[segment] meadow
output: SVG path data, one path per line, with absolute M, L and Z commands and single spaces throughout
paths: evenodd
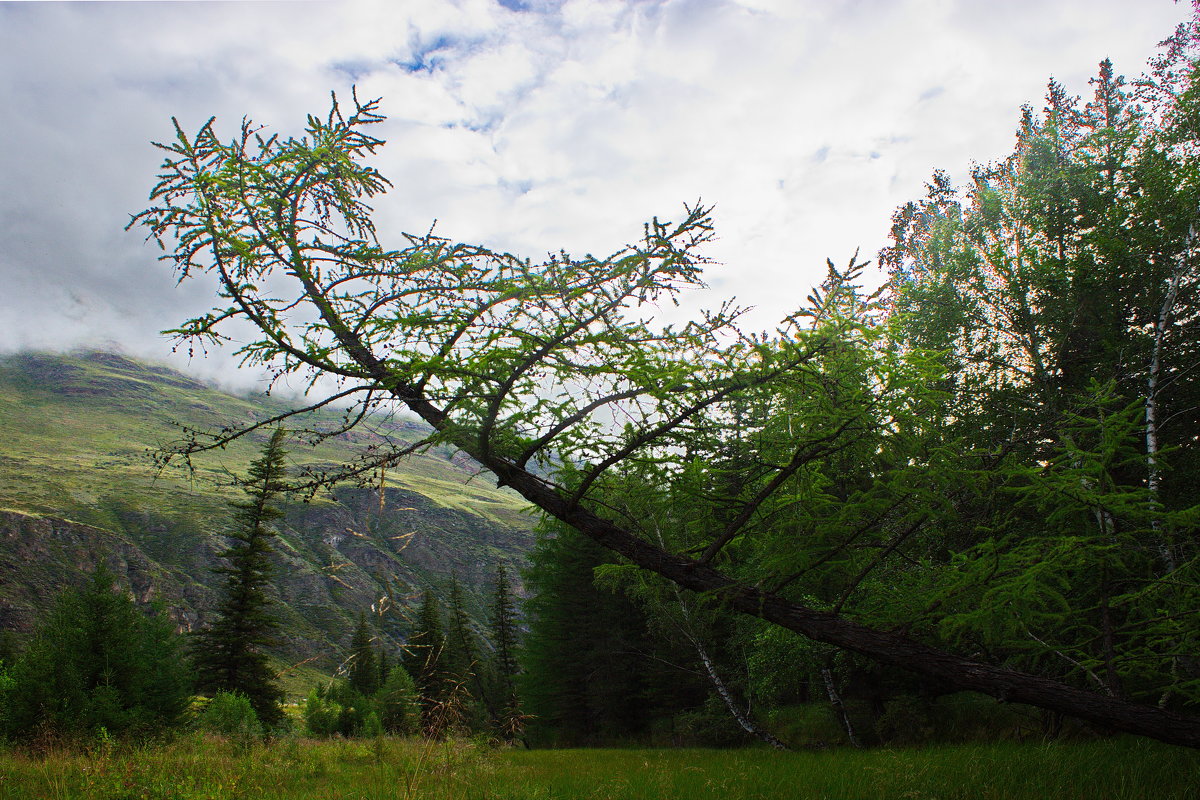
M 631 749 L 547 750 L 494 749 L 468 741 L 435 742 L 387 737 L 370 740 L 277 739 L 270 744 L 229 741 L 193 734 L 165 743 L 136 746 L 105 743 L 86 749 L 50 748 L 40 753 L 12 750 L 0 753 L 0 798 L 64 800 L 232 800 L 236 798 L 354 800 L 598 800 L 780 798 L 845 800 L 904 799 L 916 800 L 1057 798 L 1087 800 L 1183 800 L 1200 797 L 1200 752 L 1132 738 L 1085 742 L 1017 743 L 928 747 L 922 749 L 777 753 L 769 750 Z

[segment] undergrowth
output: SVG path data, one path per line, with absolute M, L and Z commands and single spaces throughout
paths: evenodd
M 496 750 L 470 741 L 432 741 L 386 737 L 362 740 L 313 740 L 285 737 L 247 748 L 224 739 L 194 734 L 166 743 L 134 746 L 105 742 L 86 748 L 53 748 L 36 754 L 16 748 L 0 752 L 0 797 L 60 800 L 232 800 L 236 798 L 358 800 L 610 800 L 768 798 L 833 799 L 909 798 L 917 800 L 1057 798 L 1087 800 L 1186 800 L 1200 796 L 1200 752 L 1130 738 L 1078 743 L 965 745 L 917 749 L 780 753 L 763 749 L 723 750 Z

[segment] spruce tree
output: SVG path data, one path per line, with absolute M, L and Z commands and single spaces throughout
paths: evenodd
M 449 594 L 450 604 L 446 637 L 445 672 L 450 690 L 456 692 L 461 702 L 458 710 L 464 723 L 474 729 L 480 729 L 485 726 L 487 717 L 496 718 L 499 710 L 492 701 L 481 669 L 478 644 L 470 626 L 461 584 L 456 574 L 452 574 Z
M 285 479 L 284 429 L 277 428 L 259 458 L 252 463 L 243 487 L 248 499 L 233 502 L 236 529 L 231 535 L 235 542 L 221 554 L 227 565 L 213 570 L 226 576 L 223 596 L 212 624 L 197 635 L 195 653 L 198 690 L 211 695 L 221 690 L 242 694 L 249 699 L 265 728 L 270 728 L 282 720 L 281 702 L 284 694 L 270 665 L 266 649 L 274 643 L 273 631 L 278 625 L 266 591 L 272 576 L 270 523 L 283 515 L 272 503 L 277 496 L 288 489 Z
M 377 655 L 378 675 L 378 685 L 381 687 L 386 684 L 392 669 L 392 665 L 388 657 L 385 647 L 381 645 Z
M 452 574 L 449 593 L 450 605 L 448 619 L 445 656 L 444 661 L 447 674 L 451 679 L 459 683 L 468 682 L 475 669 L 477 658 L 477 649 L 470 629 L 461 586 L 456 574 Z
M 447 682 L 445 678 L 443 659 L 446 643 L 439 606 L 432 592 L 426 591 L 423 595 L 415 626 L 408 638 L 403 659 L 403 666 L 413 680 L 420 708 L 422 727 L 427 731 L 434 729 L 437 709 L 448 699 Z
M 372 646 L 372 637 L 364 615 L 360 613 L 358 625 L 352 639 L 348 668 L 348 681 L 350 686 L 365 697 L 373 697 L 381 684 L 381 677 L 376 654 Z
M 507 739 L 514 738 L 519 732 L 521 714 L 516 682 L 519 669 L 517 658 L 517 614 L 508 577 L 504 567 L 501 563 L 497 568 L 495 587 L 490 611 L 489 624 L 494 650 L 490 672 L 494 685 L 493 693 L 498 707 L 496 719 L 501 735 Z
M 607 562 L 609 555 L 603 548 L 563 526 L 540 533 L 526 578 L 532 594 L 525 604 L 530 626 L 522 654 L 524 670 L 521 681 L 526 708 L 534 720 L 530 727 L 535 738 L 553 740 L 562 744 L 581 745 L 640 735 L 649 723 L 657 699 L 648 694 L 645 652 L 653 648 L 642 611 L 623 595 L 597 587 L 593 581 L 595 568 Z

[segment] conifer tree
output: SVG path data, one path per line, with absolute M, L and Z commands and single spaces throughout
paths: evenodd
M 600 742 L 643 733 L 654 706 L 646 690 L 647 670 L 643 654 L 649 647 L 644 615 L 626 596 L 596 587 L 593 581 L 594 570 L 609 558 L 603 548 L 562 526 L 540 534 L 526 578 L 532 594 L 525 604 L 530 626 L 522 654 L 524 670 L 521 681 L 526 708 L 534 719 L 531 730 L 536 739 L 550 737 L 563 744 L 579 745 Z
M 381 684 L 381 677 L 376 654 L 372 646 L 372 637 L 364 615 L 360 613 L 358 625 L 352 639 L 348 670 L 348 681 L 350 686 L 365 697 L 373 697 Z
M 388 657 L 386 649 L 381 645 L 377 655 L 378 673 L 378 685 L 381 687 L 386 684 L 392 669 L 392 665 Z
M 447 699 L 447 683 L 445 676 L 443 659 L 446 643 L 439 606 L 431 591 L 426 591 L 423 595 L 416 622 L 407 642 L 403 659 L 403 667 L 412 679 L 419 702 L 422 725 L 427 730 L 431 729 L 436 708 Z
M 283 515 L 272 503 L 277 496 L 289 488 L 285 480 L 284 429 L 277 428 L 264 448 L 261 456 L 250 465 L 248 477 L 242 484 L 248 499 L 233 503 L 236 528 L 232 535 L 234 543 L 221 554 L 227 565 L 213 570 L 226 576 L 223 596 L 213 623 L 197 635 L 195 651 L 198 690 L 210 695 L 222 690 L 242 694 L 249 699 L 265 728 L 270 728 L 282 720 L 281 702 L 284 694 L 269 663 L 266 648 L 274 643 L 273 631 L 278 626 L 267 591 L 272 575 L 270 539 L 275 535 L 268 525 Z
M 65 590 L 26 650 L 14 663 L 5 680 L 0 680 L 0 735 L 19 737 L 41 729 L 65 735 L 103 731 L 112 734 L 147 733 L 174 723 L 185 709 L 189 698 L 189 679 L 179 637 L 164 616 L 148 617 L 140 612 L 127 594 L 114 591 L 114 575 L 101 565 L 83 590 Z
M 504 738 L 512 739 L 519 731 L 521 714 L 516 682 L 519 669 L 517 658 L 517 616 L 510 583 L 503 563 L 497 566 L 495 585 L 489 619 L 489 626 L 494 648 L 491 673 L 494 684 L 493 694 L 498 708 L 496 721 Z
M 462 722 L 473 729 L 483 729 L 488 718 L 494 719 L 499 716 L 499 710 L 491 696 L 481 661 L 478 642 L 471 628 L 461 584 L 454 573 L 450 584 L 448 621 L 445 666 L 447 679 L 458 696 Z
M 477 648 L 470 628 L 461 586 L 456 573 L 451 578 L 449 595 L 450 606 L 448 616 L 445 662 L 446 673 L 459 683 L 467 682 L 474 673 L 478 657 Z
M 394 734 L 407 735 L 417 732 L 418 728 L 420 710 L 413 680 L 402 665 L 397 664 L 389 670 L 386 680 L 382 683 L 376 699 L 379 716 L 385 730 Z

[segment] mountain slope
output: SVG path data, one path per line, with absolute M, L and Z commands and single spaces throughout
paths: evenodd
M 128 582 L 139 602 L 159 601 L 183 628 L 202 625 L 215 600 L 213 572 L 230 526 L 229 502 L 241 493 L 228 485 L 230 473 L 242 475 L 264 439 L 248 437 L 197 459 L 193 475 L 178 465 L 159 472 L 148 453 L 179 436 L 179 425 L 208 430 L 277 413 L 281 406 L 269 398 L 234 397 L 169 370 L 109 353 L 60 355 L 26 354 L 0 357 L 0 627 L 27 631 L 62 585 L 76 582 L 101 558 Z M 395 646 L 407 631 L 405 611 L 415 593 L 428 587 L 440 593 L 451 572 L 468 588 L 468 601 L 479 620 L 496 563 L 505 563 L 514 574 L 532 543 L 532 521 L 521 499 L 460 462 L 445 448 L 414 456 L 388 472 L 382 502 L 377 488 L 346 487 L 308 503 L 288 502 L 276 545 L 276 582 L 284 628 L 279 657 L 288 663 L 309 662 L 327 671 L 337 666 L 359 611 L 373 613 L 385 640 Z M 349 461 L 378 435 L 354 432 L 310 448 L 296 443 L 289 452 L 291 465 Z M 426 432 L 416 423 L 394 422 L 383 431 L 392 441 L 415 442 Z

